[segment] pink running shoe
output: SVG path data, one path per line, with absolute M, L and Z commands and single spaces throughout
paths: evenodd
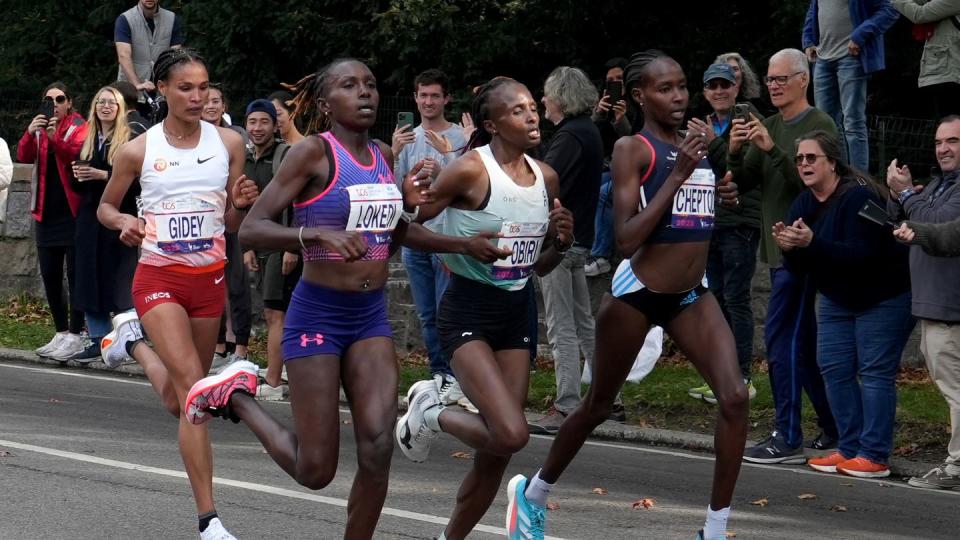
M 238 361 L 230 364 L 219 373 L 199 380 L 192 387 L 187 397 L 184 408 L 191 423 L 196 424 L 201 424 L 207 421 L 212 416 L 220 416 L 227 408 L 230 396 L 235 391 L 243 391 L 255 397 L 257 388 L 258 366 L 248 361 Z

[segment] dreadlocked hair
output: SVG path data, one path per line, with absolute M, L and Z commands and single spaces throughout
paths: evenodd
M 498 76 L 483 84 L 474 88 L 474 98 L 471 107 L 471 114 L 475 129 L 466 146 L 467 150 L 490 144 L 493 135 L 484 128 L 484 122 L 489 119 L 489 99 L 493 92 L 504 86 L 511 84 L 520 84 L 517 80 L 504 76 Z
M 348 57 L 341 57 L 332 61 L 313 74 L 308 75 L 293 84 L 281 83 L 282 87 L 294 95 L 289 102 L 285 103 L 293 108 L 291 116 L 294 121 L 301 118 L 305 119 L 306 127 L 304 134 L 308 135 L 328 131 L 332 125 L 328 114 L 320 110 L 318 100 L 325 96 L 330 70 L 341 63 L 358 60 Z
M 624 70 L 624 81 L 628 93 L 634 88 L 643 84 L 647 69 L 656 60 L 670 57 L 662 51 L 655 49 L 648 49 L 648 50 L 636 53 L 631 56 Z

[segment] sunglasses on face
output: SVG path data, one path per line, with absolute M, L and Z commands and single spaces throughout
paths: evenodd
M 44 101 L 54 101 L 58 104 L 63 104 L 67 101 L 67 97 L 62 94 L 55 97 L 51 96 L 47 96 L 43 97 Z
M 706 89 L 715 90 L 719 88 L 725 89 L 730 89 L 734 84 L 724 79 L 715 79 L 707 82 L 704 86 Z
M 795 157 L 795 162 L 797 166 L 802 165 L 805 160 L 807 164 L 811 165 L 815 164 L 818 159 L 827 156 L 820 154 L 806 153 L 808 154 L 797 154 Z

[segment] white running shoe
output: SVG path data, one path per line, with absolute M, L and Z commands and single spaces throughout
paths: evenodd
M 594 258 L 589 258 L 587 262 L 584 266 L 584 272 L 586 276 L 593 277 L 608 273 L 611 269 L 611 265 L 608 259 L 601 257 Z
M 48 354 L 49 357 L 62 362 L 66 362 L 73 356 L 78 354 L 84 350 L 85 346 L 85 339 L 79 334 L 68 333 L 62 340 L 59 346 Z
M 278 387 L 273 387 L 268 384 L 261 378 L 258 383 L 256 399 L 260 401 L 281 401 L 286 397 L 287 391 L 287 386 L 281 383 Z
M 64 338 L 68 335 L 68 331 L 57 332 L 48 343 L 36 349 L 35 353 L 40 356 L 47 356 L 60 346 Z
M 454 376 L 441 373 L 436 373 L 433 378 L 437 386 L 438 395 L 440 400 L 443 405 L 452 405 L 457 403 L 459 399 L 465 397 L 458 382 Z
M 102 361 L 108 367 L 113 369 L 119 367 L 122 363 L 134 360 L 127 352 L 127 344 L 135 341 L 144 339 L 143 330 L 136 311 L 128 311 L 116 315 L 112 320 L 113 330 L 102 339 L 100 344 Z
M 230 366 L 238 362 L 247 362 L 249 361 L 247 357 L 240 356 L 235 353 L 231 353 L 226 356 L 219 366 L 216 366 L 217 361 L 215 358 L 214 364 L 211 365 L 210 374 L 214 374 L 221 373 Z
M 426 380 L 415 383 L 410 387 L 407 397 L 409 405 L 406 413 L 399 419 L 395 431 L 397 441 L 401 450 L 408 459 L 415 462 L 422 462 L 427 459 L 432 441 L 439 435 L 426 425 L 424 414 L 428 409 L 438 406 L 442 407 L 434 380 Z
M 214 517 L 210 522 L 205 530 L 199 534 L 200 540 L 237 540 L 236 537 L 226 530 L 219 518 Z

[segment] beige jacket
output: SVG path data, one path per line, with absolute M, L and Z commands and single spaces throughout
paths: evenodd
M 918 82 L 918 86 L 922 87 L 944 83 L 960 83 L 960 0 L 891 0 L 891 5 L 911 21 L 916 24 L 936 23 L 935 33 L 924 45 Z

